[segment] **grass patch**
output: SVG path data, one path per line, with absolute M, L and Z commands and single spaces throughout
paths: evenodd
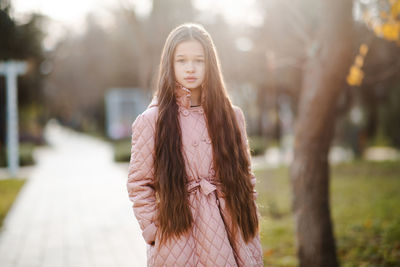
M 0 180 L 0 227 L 2 227 L 4 218 L 5 218 L 7 213 L 12 205 L 18 193 L 26 181 L 26 179 L 3 179 L 5 180 Z
M 343 164 L 332 167 L 331 176 L 331 207 L 338 257 L 342 266 L 399 266 L 400 256 L 400 162 L 375 162 L 357 161 L 351 163 Z M 291 211 L 291 189 L 288 168 L 278 168 L 280 169 L 254 171 L 258 179 L 257 188 L 259 196 L 257 201 L 260 207 L 260 212 L 262 216 L 261 227 L 261 237 L 264 253 L 264 265 L 269 266 L 298 266 L 295 248 L 294 221 Z

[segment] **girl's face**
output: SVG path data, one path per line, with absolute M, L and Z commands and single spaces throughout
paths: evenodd
M 194 40 L 185 41 L 177 45 L 174 55 L 174 66 L 175 78 L 180 84 L 189 89 L 194 89 L 199 87 L 203 83 L 205 74 L 205 61 L 204 50 L 202 46 L 198 41 Z

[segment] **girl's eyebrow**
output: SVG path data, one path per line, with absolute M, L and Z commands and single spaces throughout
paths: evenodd
M 175 56 L 177 57 L 183 57 L 186 55 L 179 54 L 177 55 Z M 196 55 L 196 57 L 205 57 L 202 55 Z

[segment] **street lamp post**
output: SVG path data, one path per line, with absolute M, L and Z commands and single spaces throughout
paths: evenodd
M 19 153 L 18 122 L 17 83 L 17 76 L 26 73 L 27 65 L 25 62 L 13 61 L 7 61 L 5 62 L 0 62 L 0 75 L 4 75 L 6 77 L 7 111 L 7 138 L 6 142 L 7 146 L 7 152 L 8 166 L 11 176 L 12 177 L 16 177 L 19 165 Z

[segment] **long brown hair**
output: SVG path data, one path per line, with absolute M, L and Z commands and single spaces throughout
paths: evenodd
M 186 232 L 192 227 L 193 219 L 188 200 L 188 193 L 185 186 L 187 181 L 182 146 L 182 139 L 178 113 L 178 106 L 175 100 L 175 77 L 173 65 L 175 49 L 179 43 L 190 40 L 197 40 L 204 48 L 206 69 L 202 92 L 205 96 L 203 106 L 209 135 L 212 142 L 213 160 L 216 176 L 221 181 L 227 207 L 234 225 L 232 235 L 235 236 L 237 225 L 241 231 L 243 239 L 247 242 L 256 235 L 258 228 L 258 220 L 256 207 L 252 195 L 252 188 L 249 170 L 250 163 L 246 155 L 246 146 L 243 141 L 233 108 L 225 87 L 216 50 L 210 35 L 200 24 L 186 23 L 175 28 L 168 36 L 163 49 L 161 57 L 157 82 L 156 94 L 158 103 L 158 118 L 156 124 L 154 168 L 155 181 L 154 185 L 158 199 L 158 214 L 157 218 L 161 237 L 160 242 L 162 243 L 170 237 L 177 236 Z

